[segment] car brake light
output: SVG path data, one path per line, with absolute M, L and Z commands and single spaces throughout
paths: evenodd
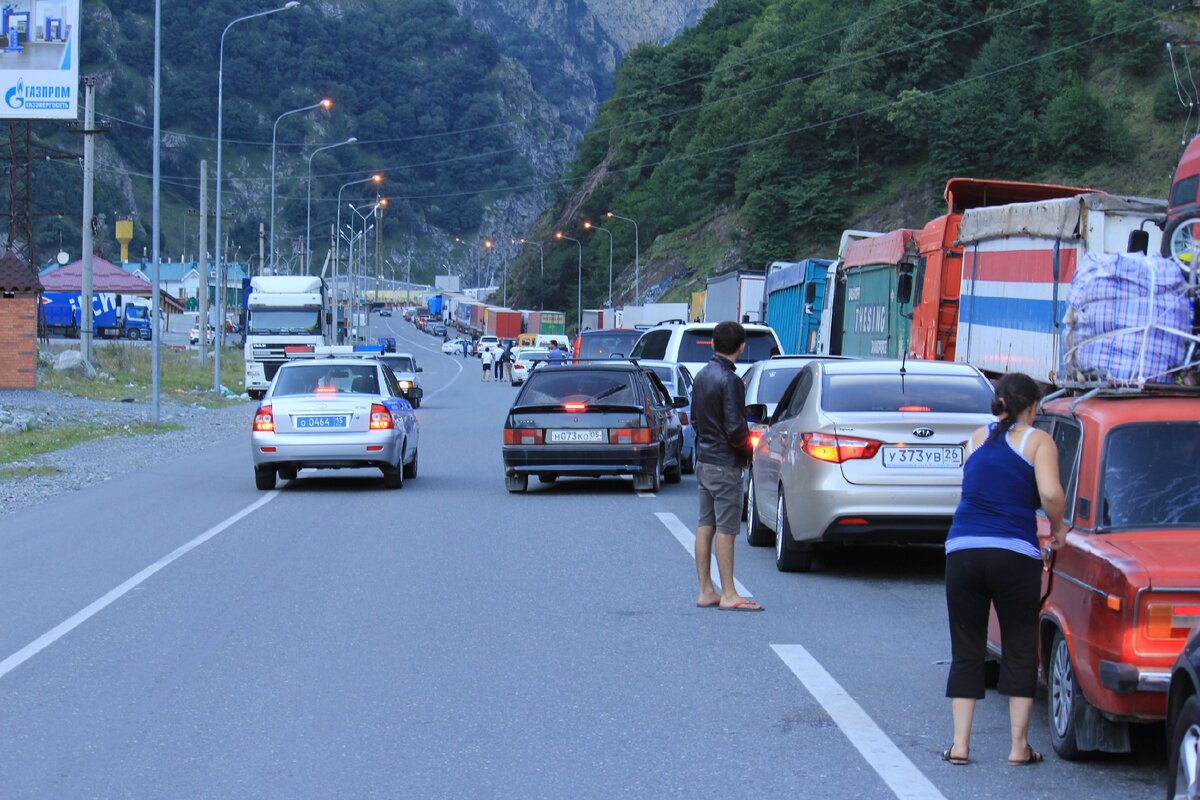
M 756 449 L 760 443 L 768 427 L 765 425 L 750 425 L 749 441 L 752 449 Z
M 689 418 L 687 412 L 681 411 L 678 414 L 678 418 L 682 426 L 686 426 L 689 425 Z
M 274 432 L 274 426 L 272 408 L 271 406 L 261 406 L 256 413 L 253 425 L 253 430 L 259 432 Z
M 1200 621 L 1200 607 L 1175 605 L 1167 603 L 1152 603 L 1147 606 L 1146 623 L 1146 637 L 1151 640 L 1185 640 L 1193 626 Z
M 506 428 L 504 431 L 504 445 L 540 445 L 544 443 L 544 439 L 543 430 L 535 428 L 531 429 L 510 429 Z
M 651 441 L 651 429 L 647 428 L 614 428 L 609 430 L 609 440 L 610 444 L 626 445 L 635 444 L 649 444 Z
M 898 412 L 930 412 L 931 408 L 927 406 L 911 405 L 906 406 L 902 406 L 898 408 Z
M 587 410 L 587 405 L 584 403 L 564 403 L 563 406 L 564 410 L 571 412 L 582 412 Z
M 806 433 L 801 435 L 801 449 L 812 458 L 831 463 L 842 463 L 846 461 L 873 458 L 881 446 L 880 442 L 868 439 L 841 437 L 832 434 L 816 433 Z
M 867 519 L 861 518 L 842 518 L 838 520 L 838 524 L 843 525 L 868 525 L 869 523 Z
M 314 392 L 319 395 L 332 394 L 336 394 L 338 390 L 336 386 L 332 385 L 320 385 L 315 388 Z
M 384 430 L 393 429 L 394 425 L 392 416 L 388 409 L 382 404 L 372 404 L 370 411 L 370 421 L 369 426 L 371 430 Z

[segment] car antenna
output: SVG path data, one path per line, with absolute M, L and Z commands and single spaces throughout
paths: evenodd
M 902 395 L 905 394 L 905 387 L 904 383 L 907 370 L 906 371 L 907 348 L 905 348 L 902 358 L 902 363 L 899 371 L 901 379 L 901 387 Z

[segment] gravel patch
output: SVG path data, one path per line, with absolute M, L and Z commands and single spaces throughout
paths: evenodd
M 70 448 L 34 456 L 6 466 L 50 466 L 63 470 L 59 474 L 0 479 L 0 516 L 44 502 L 62 493 L 77 490 L 144 467 L 148 464 L 207 448 L 213 441 L 245 433 L 257 404 L 252 402 L 214 409 L 163 402 L 160 406 L 160 421 L 185 426 L 183 430 L 144 435 L 111 437 L 83 443 Z M 81 422 L 120 425 L 150 422 L 152 409 L 150 403 L 123 403 L 64 396 L 41 390 L 0 390 L 0 436 L 34 428 L 50 428 L 77 425 Z

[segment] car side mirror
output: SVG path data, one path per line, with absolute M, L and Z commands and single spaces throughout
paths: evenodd
M 760 424 L 766 422 L 768 417 L 767 408 L 765 404 L 750 404 L 745 407 L 745 415 L 748 423 L 756 423 Z
M 416 367 L 416 372 L 421 373 L 419 372 L 423 372 L 423 367 L 418 367 L 420 366 Z
M 682 396 L 678 396 L 673 398 L 672 407 L 676 409 L 684 408 L 688 406 L 690 402 L 687 397 Z

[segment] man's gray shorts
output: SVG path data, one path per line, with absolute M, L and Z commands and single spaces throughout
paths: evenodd
M 696 468 L 696 477 L 699 488 L 700 511 L 698 525 L 702 527 L 715 526 L 717 532 L 730 535 L 736 535 L 740 528 L 743 503 L 742 480 L 742 469 L 738 467 L 715 465 L 699 461 Z

